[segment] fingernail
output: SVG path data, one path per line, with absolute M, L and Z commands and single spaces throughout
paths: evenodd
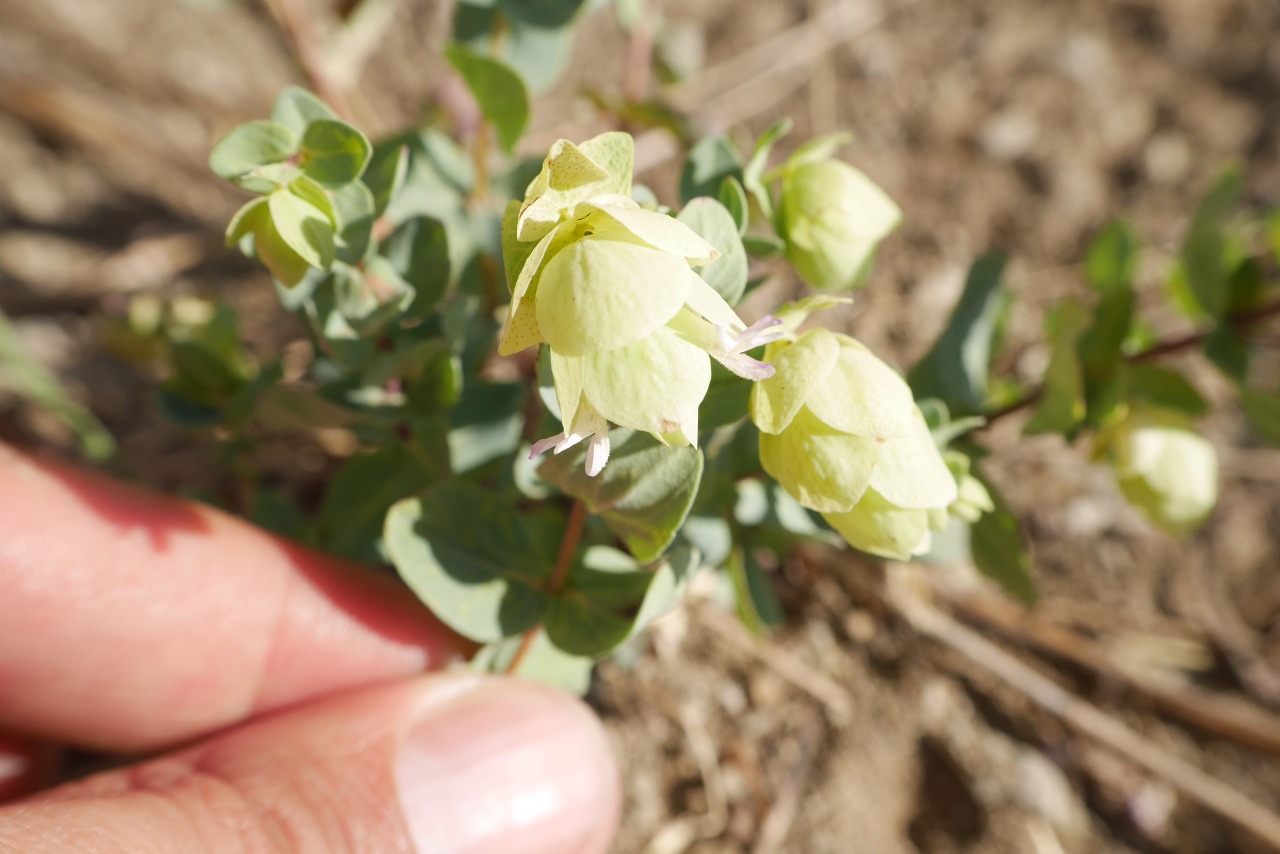
M 596 838 L 606 838 L 616 810 L 617 774 L 602 727 L 587 708 L 570 697 L 533 684 L 505 679 L 482 680 L 459 694 L 456 690 L 442 700 L 428 697 L 397 758 L 397 782 L 402 809 L 417 851 L 425 854 L 576 854 Z

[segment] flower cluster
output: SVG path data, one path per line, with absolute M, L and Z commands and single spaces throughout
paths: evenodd
M 666 215 L 642 208 L 629 197 L 632 165 L 632 139 L 625 133 L 608 133 L 577 146 L 563 139 L 555 144 L 522 203 L 511 202 L 504 218 L 504 256 L 515 261 L 509 270 L 513 295 L 498 352 L 508 354 L 546 342 L 564 431 L 534 444 L 533 455 L 552 449 L 557 453 L 588 439 L 587 474 L 599 474 L 609 457 L 609 423 L 651 433 L 663 443 L 697 444 L 698 408 L 710 385 L 710 357 L 752 381 L 770 376 L 772 368 L 746 355 L 746 351 L 776 339 L 780 323 L 770 317 L 748 328 L 723 298 L 694 271 L 693 266 L 713 262 L 719 253 L 688 226 Z
M 1218 463 L 1213 445 L 1196 431 L 1190 416 L 1173 410 L 1150 406 L 1136 406 L 1116 423 L 1099 432 L 1095 439 L 1094 455 L 1109 460 L 1121 490 L 1129 502 L 1162 529 L 1177 535 L 1190 534 L 1200 527 L 1216 504 L 1218 492 Z
M 797 153 L 781 170 L 782 177 L 778 227 L 787 244 L 787 256 L 800 276 L 813 287 L 829 291 L 851 290 L 865 282 L 879 242 L 897 227 L 901 220 L 901 211 L 891 198 L 863 173 L 845 162 L 823 157 L 824 151 L 841 140 L 836 138 Z
M 946 527 L 947 509 L 958 497 L 956 481 L 937 447 L 905 381 L 855 339 L 820 328 L 806 332 L 794 340 L 771 343 L 764 355 L 776 367 L 775 375 L 756 384 L 751 397 L 751 418 L 761 430 L 760 457 L 763 468 L 803 505 L 820 513 L 848 543 L 865 552 L 901 560 L 928 550 L 932 532 Z

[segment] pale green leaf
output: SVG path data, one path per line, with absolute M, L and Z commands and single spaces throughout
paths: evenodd
M 419 497 L 400 501 L 388 513 L 384 535 L 387 551 L 404 581 L 443 622 L 468 638 L 488 643 L 529 630 L 543 617 L 550 600 L 542 588 L 554 562 L 553 545 L 533 531 L 528 517 L 490 492 L 468 483 L 457 481 L 435 485 Z
M 301 141 L 302 167 L 305 173 L 315 181 L 329 188 L 336 188 L 357 180 L 361 177 L 372 155 L 372 146 L 363 133 L 342 121 L 327 119 L 312 122 L 306 129 Z
M 1001 281 L 1006 258 L 998 252 L 984 256 L 974 263 L 969 272 L 962 295 L 943 332 L 929 352 L 910 372 L 909 381 L 916 397 L 935 397 L 945 402 L 953 414 L 960 416 L 980 413 L 986 405 L 992 349 L 998 322 L 1008 295 Z
M 282 124 L 297 137 L 301 137 L 312 122 L 338 118 L 334 112 L 322 101 L 312 93 L 296 87 L 286 87 L 277 98 L 272 111 L 272 121 Z
M 715 249 L 720 254 L 718 258 L 698 270 L 698 274 L 731 306 L 735 305 L 741 300 L 748 279 L 748 262 L 737 225 L 731 213 L 719 202 L 710 198 L 694 198 L 679 214 L 678 221 L 686 225 Z
M 589 512 L 601 516 L 639 562 L 646 563 L 657 559 L 672 541 L 692 506 L 701 478 L 704 460 L 701 452 L 691 447 L 666 448 L 643 433 L 615 429 L 610 436 L 613 446 L 608 466 L 596 477 L 588 477 L 583 470 L 585 451 L 580 448 L 548 459 L 538 470 L 542 477 L 568 494 L 585 501 Z
M 1044 379 L 1041 398 L 1023 431 L 1028 435 L 1071 432 L 1080 424 L 1086 413 L 1084 378 L 1077 346 L 1081 334 L 1089 322 L 1088 312 L 1078 302 L 1067 300 L 1056 307 L 1047 319 L 1046 330 L 1050 348 L 1050 356 Z
M 285 190 L 279 190 L 268 196 L 268 206 L 272 223 L 285 244 L 312 267 L 327 269 L 333 264 L 335 252 L 333 225 L 323 211 L 301 198 Z
M 272 121 L 257 120 L 241 125 L 234 129 L 216 145 L 210 154 L 209 163 L 211 170 L 220 177 L 231 182 L 237 182 L 257 168 L 287 160 L 297 150 L 298 138 L 289 128 Z
M 715 197 L 719 192 L 723 181 L 727 178 L 742 179 L 743 165 L 736 146 L 724 136 L 715 135 L 706 137 L 695 144 L 688 152 L 681 171 L 679 182 L 680 203 L 686 205 L 696 197 Z
M 518 74 L 502 62 L 482 55 L 455 43 L 445 47 L 445 57 L 462 78 L 475 97 L 486 119 L 493 125 L 500 145 L 505 152 L 511 153 L 524 130 L 529 118 L 529 96 L 524 82 Z

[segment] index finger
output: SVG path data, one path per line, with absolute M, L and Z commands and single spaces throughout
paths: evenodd
M 186 740 L 261 712 L 340 690 L 437 667 L 462 652 L 465 643 L 449 632 L 391 578 L 289 544 L 219 511 L 112 483 L 99 476 L 22 456 L 0 445 L 0 728 L 97 747 L 140 750 Z

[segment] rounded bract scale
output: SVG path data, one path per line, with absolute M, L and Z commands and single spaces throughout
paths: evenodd
M 590 236 L 577 240 L 555 254 L 540 273 L 535 305 L 538 330 L 552 349 L 566 355 L 578 355 L 622 347 L 640 340 L 665 324 L 683 307 L 690 283 L 686 259 L 650 247 Z
M 824 519 L 851 545 L 861 551 L 889 559 L 908 560 L 913 555 L 928 552 L 932 543 L 932 532 L 941 529 L 937 522 L 945 523 L 945 512 L 938 514 L 928 510 L 902 508 L 887 500 L 874 489 L 868 489 L 855 507 L 846 513 L 824 514 Z
M 879 449 L 875 440 L 851 435 L 834 429 L 820 421 L 806 408 L 802 407 L 787 428 L 776 435 L 761 432 L 759 447 L 760 459 L 765 471 L 779 482 L 789 494 L 806 507 L 821 512 L 841 512 L 853 509 L 870 483 L 879 457 Z
M 682 437 L 679 444 L 697 445 L 698 407 L 706 394 L 711 378 L 710 359 L 705 351 L 685 341 L 668 328 L 664 327 L 628 346 L 581 356 L 583 392 L 609 421 L 617 425 L 645 431 L 666 442 L 671 435 Z

